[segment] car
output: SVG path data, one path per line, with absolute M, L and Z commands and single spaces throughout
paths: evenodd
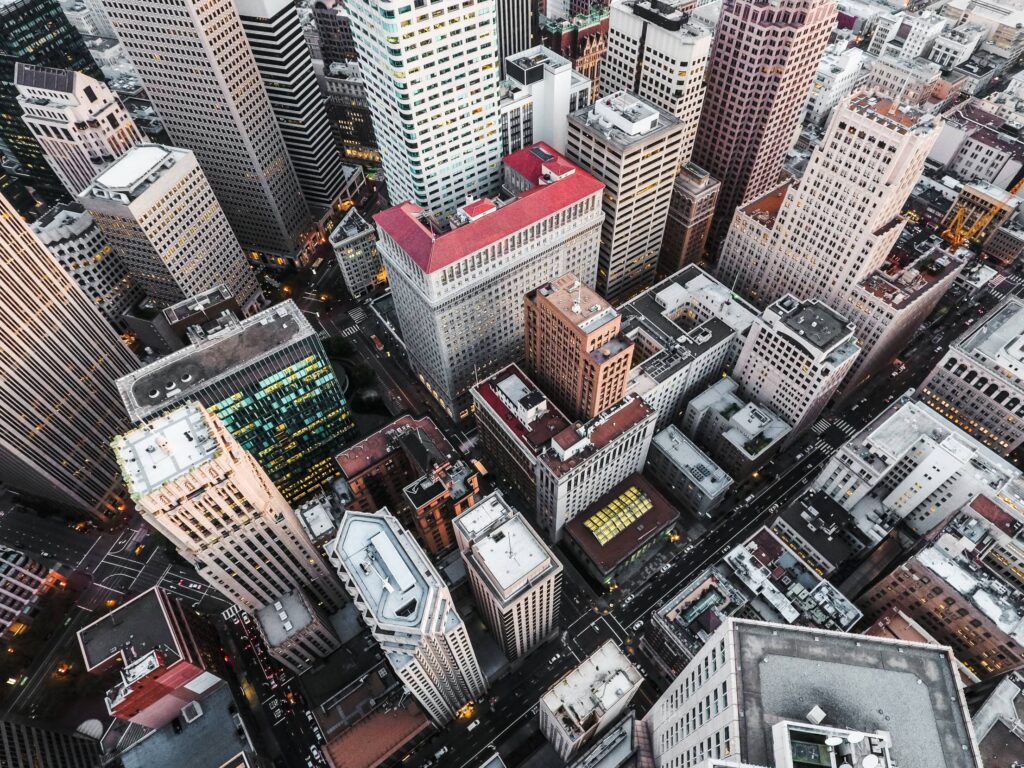
M 633 625 L 632 629 L 635 631 L 639 631 L 642 627 L 645 621 L 641 619 Z
M 273 712 L 274 716 L 276 719 L 280 719 L 282 716 L 282 710 L 280 709 L 275 709 Z
M 472 731 L 480 725 L 480 719 L 476 719 L 472 722 L 471 722 L 467 728 L 467 731 Z
M 449 751 L 447 747 L 443 747 L 434 754 L 434 758 L 438 760 L 445 755 Z

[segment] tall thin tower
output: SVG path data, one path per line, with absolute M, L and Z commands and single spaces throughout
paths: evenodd
M 233 0 L 167 0 L 156 4 L 101 0 L 110 22 L 145 85 L 148 94 L 174 144 L 194 152 L 240 242 L 246 250 L 270 257 L 294 257 L 304 230 L 310 225 L 308 208 Z
M 0 195 L 0 422 L 0 480 L 15 489 L 68 506 L 104 515 L 119 502 L 120 474 L 108 446 L 112 436 L 125 428 L 128 422 L 114 382 L 136 368 L 135 359 L 92 302 L 71 279 L 5 199 Z
M 836 16 L 835 0 L 782 0 L 770 3 L 759 0 L 725 0 L 707 69 L 707 87 L 692 160 L 722 182 L 711 235 L 711 247 L 716 249 L 725 235 L 736 207 L 766 192 L 779 180 L 787 150 L 802 114 L 804 103 Z

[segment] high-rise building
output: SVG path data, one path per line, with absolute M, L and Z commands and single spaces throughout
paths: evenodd
M 578 280 L 575 275 L 567 274 L 525 295 L 525 355 L 527 367 L 542 390 L 555 400 L 571 417 L 587 420 L 624 399 L 635 343 L 621 334 L 621 316 L 610 304 Z
M 346 3 L 365 84 L 391 200 L 411 203 L 437 216 L 450 216 L 468 199 L 492 195 L 497 190 L 501 174 L 498 104 L 501 61 L 499 54 L 497 0 L 468 0 L 470 5 L 445 5 L 426 15 L 412 4 L 388 3 L 387 9 L 370 0 L 351 0 Z
M 333 250 L 346 288 L 353 297 L 359 298 L 386 281 L 386 275 L 376 243 L 377 239 L 375 228 L 363 218 L 354 206 L 345 215 L 332 231 L 329 237 L 329 241 Z
M 523 347 L 522 296 L 535 287 L 570 271 L 587 284 L 593 284 L 597 266 L 603 184 L 541 143 L 504 158 L 504 187 L 514 195 L 511 199 L 482 199 L 465 203 L 447 229 L 418 204 L 404 203 L 374 216 L 380 236 L 378 244 L 392 290 L 400 327 L 413 369 L 450 415 L 467 416 L 471 384 L 521 356 Z
M 281 493 L 292 502 L 302 499 L 339 474 L 333 457 L 355 431 L 346 399 L 315 329 L 293 302 L 289 300 L 240 321 L 228 312 L 201 333 L 191 335 L 191 344 L 146 366 L 117 382 L 128 416 L 138 424 L 195 399 L 218 417 L 235 438 L 259 463 Z
M 456 536 L 476 603 L 496 640 L 510 661 L 527 654 L 558 631 L 563 565 L 519 512 L 508 504 L 499 492 L 495 491 L 459 516 L 454 523 Z
M 854 325 L 819 301 L 800 301 L 788 295 L 771 304 L 754 323 L 745 341 L 732 375 L 740 385 L 743 396 L 774 411 L 789 424 L 793 433 L 798 433 L 813 424 L 853 366 L 860 350 L 856 342 Z
M 64 15 L 59 0 L 9 0 L 0 5 L 0 143 L 7 147 L 27 175 L 37 183 L 49 183 L 57 189 L 61 185 L 44 158 L 38 143 L 22 120 L 15 80 L 15 67 L 19 63 L 77 71 L 95 79 L 102 76 L 81 36 Z
M 683 163 L 673 185 L 664 236 L 658 262 L 657 275 L 660 279 L 672 274 L 689 264 L 699 264 L 704 261 L 706 245 L 721 184 L 706 171 L 692 162 Z
M 268 649 L 269 654 L 294 673 L 301 675 L 313 668 L 318 661 L 325 658 L 342 645 L 324 612 L 310 602 L 301 590 L 294 590 L 278 597 L 272 604 L 264 606 L 256 612 L 256 623 Z
M 789 293 L 799 298 L 820 299 L 856 325 L 863 351 L 847 382 L 849 387 L 903 345 L 949 286 L 961 268 L 959 258 L 927 247 L 908 255 L 904 268 L 883 269 L 904 228 L 903 207 L 942 128 L 939 120 L 916 109 L 903 107 L 889 99 L 859 93 L 836 107 L 822 142 L 816 149 L 799 183 L 785 184 L 738 210 L 721 251 L 718 276 L 762 307 Z
M 602 181 L 614 193 L 604 195 L 602 201 L 605 217 L 602 230 L 596 289 L 608 300 L 617 303 L 653 285 L 675 177 L 678 169 L 683 141 L 684 125 L 668 112 L 626 92 L 617 92 L 600 99 L 590 107 L 570 115 L 567 157 Z
M 263 298 L 251 267 L 195 155 L 190 151 L 153 144 L 138 144 L 96 177 L 79 197 L 138 286 L 150 297 L 170 304 L 203 292 L 224 283 L 247 314 L 257 309 Z
M 711 238 L 716 249 L 726 234 L 734 210 L 743 203 L 763 194 L 778 183 L 786 153 L 801 118 L 805 100 L 836 15 L 834 0 L 788 0 L 775 4 L 765 4 L 755 0 L 729 0 L 723 7 L 716 29 L 711 59 L 707 67 L 707 89 L 692 159 L 722 183 Z
M 318 218 L 329 212 L 342 190 L 344 180 L 341 156 L 333 139 L 323 96 L 318 85 L 309 48 L 304 39 L 295 0 L 235 0 L 243 28 L 265 88 L 289 158 L 310 211 Z
M 142 6 L 120 0 L 99 0 L 173 143 L 194 152 L 239 241 L 249 250 L 274 264 L 291 259 L 302 252 L 301 236 L 309 225 L 309 212 L 253 54 L 246 38 L 234 0 L 178 0 Z
M 1003 304 L 954 342 L 921 384 L 918 393 L 920 399 L 987 447 L 1004 456 L 1014 452 L 1024 441 L 1024 301 L 1011 296 Z
M 36 768 L 41 765 L 51 768 L 96 768 L 102 758 L 98 740 L 76 733 L 51 730 L 17 720 L 10 717 L 0 718 L 0 761 L 9 768 Z
M 813 759 L 820 765 L 874 766 L 880 768 L 915 765 L 978 768 L 982 766 L 954 657 L 947 647 L 726 617 L 645 716 L 653 766 L 660 768 L 679 766 L 774 766 L 778 768 L 800 768 Z
M 397 675 L 436 724 L 447 723 L 463 705 L 482 696 L 487 688 L 464 622 L 458 613 L 443 579 L 411 536 L 385 508 L 375 513 L 348 511 L 343 519 L 336 538 L 328 547 L 329 556 L 360 614 Z
M 683 127 L 680 163 L 690 162 L 705 93 L 705 71 L 711 51 L 713 29 L 701 21 L 691 20 L 689 13 L 660 0 L 615 0 L 611 3 L 607 53 L 602 63 L 600 91 L 605 96 L 621 91 L 637 95 L 676 117 Z
M 122 316 L 142 298 L 143 294 L 125 268 L 119 257 L 113 250 L 89 213 L 77 204 L 54 206 L 32 225 L 32 230 L 69 275 L 92 301 L 108 322 L 117 330 L 123 330 L 125 326 Z
M 114 439 L 112 446 L 132 497 L 144 520 L 173 544 L 180 555 L 196 568 L 198 574 L 227 598 L 247 611 L 258 610 L 293 589 L 304 588 L 331 613 L 341 607 L 343 592 L 312 543 L 308 539 L 293 510 L 252 456 L 240 446 L 219 420 L 193 401 Z
M 40 562 L 33 560 L 27 555 L 14 549 L 0 548 L 0 637 L 10 637 L 20 635 L 30 625 L 40 597 L 56 586 L 66 586 L 66 581 L 59 573 Z
M 382 160 L 377 145 L 362 67 L 355 60 L 331 63 L 325 71 L 322 83 L 326 93 L 328 118 L 336 140 L 344 157 L 354 162 L 366 164 L 379 165 Z
M 872 59 L 860 48 L 847 48 L 847 41 L 840 41 L 828 47 L 817 68 L 806 104 L 804 120 L 815 126 L 823 126 L 830 116 L 833 108 L 842 100 L 859 88 L 869 77 L 873 63 Z
M 319 35 L 321 53 L 325 68 L 336 62 L 354 61 L 358 58 L 352 33 L 351 22 L 343 0 L 315 0 L 312 6 L 314 22 Z
M 15 68 L 15 81 L 22 120 L 38 143 L 46 160 L 69 193 L 76 196 L 86 189 L 94 177 L 133 146 L 144 141 L 144 137 L 119 99 L 105 84 L 80 72 L 19 64 Z
M 138 366 L 135 358 L 93 304 L 5 200 L 0 195 L 0 350 L 0 479 L 13 489 L 101 516 L 110 514 L 120 502 L 120 476 L 107 446 L 112 436 L 127 425 L 114 382 Z
M 534 143 L 545 143 L 560 153 L 566 152 L 567 115 L 590 104 L 591 82 L 573 68 L 569 60 L 541 45 L 514 53 L 505 60 L 505 79 L 502 83 L 502 97 L 499 105 L 501 121 L 503 154 L 508 155 Z
M 153 587 L 79 630 L 77 636 L 86 670 L 97 675 L 117 668 L 120 679 L 105 695 L 107 712 L 113 717 L 153 729 L 161 728 L 180 715 L 182 708 L 202 697 L 224 682 L 219 665 L 219 642 L 213 626 L 187 607 L 177 598 L 159 587 Z
M 508 58 L 530 48 L 536 44 L 539 30 L 539 20 L 536 15 L 538 9 L 535 0 L 496 0 L 499 61 L 503 69 Z
M 554 14 L 542 11 L 545 21 L 541 29 L 541 37 L 544 45 L 572 62 L 573 68 L 591 81 L 591 101 L 597 98 L 599 93 L 600 75 L 603 58 L 608 49 L 609 9 L 602 4 L 593 4 L 571 16 Z

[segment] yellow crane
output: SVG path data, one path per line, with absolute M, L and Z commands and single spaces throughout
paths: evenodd
M 965 206 L 959 205 L 947 227 L 941 234 L 954 251 L 970 242 L 987 227 L 1001 210 L 998 205 L 992 205 L 985 213 L 978 217 L 970 227 L 964 228 L 966 212 Z M 1008 191 L 1012 197 L 1024 187 L 1024 177 Z

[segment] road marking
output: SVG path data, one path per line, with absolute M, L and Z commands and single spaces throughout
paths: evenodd
M 358 326 L 349 326 L 341 330 L 341 335 L 344 337 L 349 337 L 354 335 L 359 332 Z
M 80 568 L 84 561 L 96 546 L 96 545 L 100 543 L 102 536 L 96 538 L 96 539 L 87 551 L 81 558 L 75 568 Z

